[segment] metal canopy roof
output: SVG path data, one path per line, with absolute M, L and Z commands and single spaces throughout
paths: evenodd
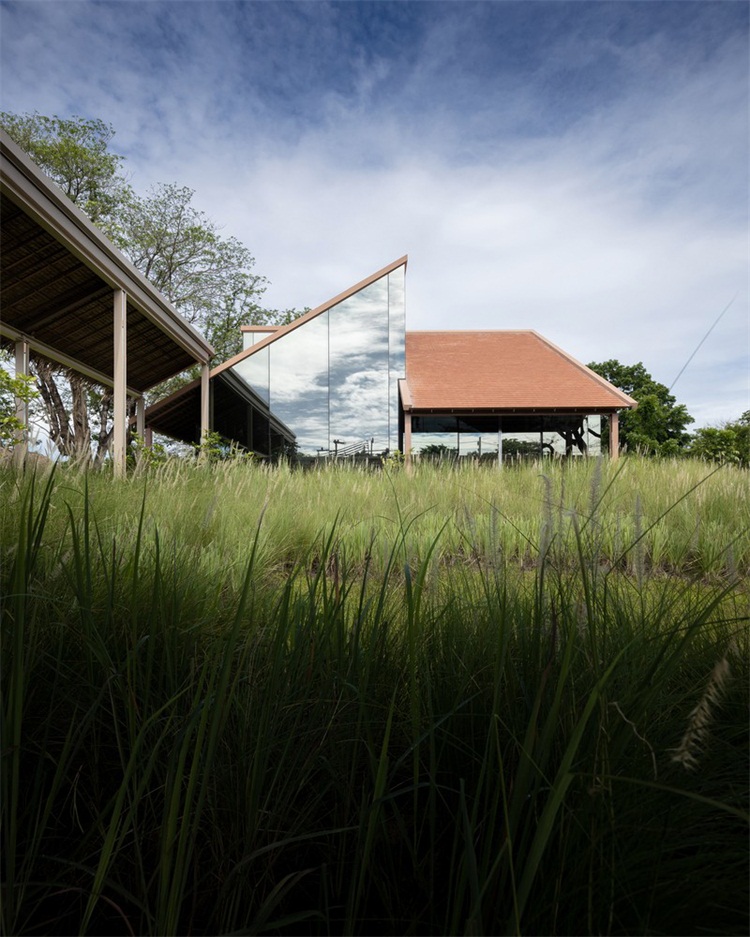
M 197 362 L 206 364 L 215 351 L 204 339 L 32 161 L 4 132 L 0 130 L 0 284 L 1 288 L 0 335 L 6 341 L 26 340 L 34 351 L 111 387 L 114 377 L 113 322 L 113 290 L 123 290 L 127 296 L 127 388 L 135 396 Z
M 296 437 L 292 430 L 270 412 L 267 405 L 244 380 L 228 370 L 211 377 L 214 416 L 211 427 L 224 438 L 239 441 L 247 434 L 247 412 L 249 407 L 269 423 L 272 432 L 293 444 Z M 149 407 L 146 412 L 146 421 L 149 428 L 183 442 L 197 444 L 200 440 L 199 412 L 200 408 L 200 381 L 196 380 L 181 388 Z

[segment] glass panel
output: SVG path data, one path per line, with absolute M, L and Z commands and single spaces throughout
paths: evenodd
M 389 448 L 388 395 L 388 297 L 387 278 L 382 278 L 330 309 L 330 433 L 329 448 L 340 452 L 354 446 L 359 452 L 365 446 L 377 452 Z
M 230 368 L 238 375 L 268 404 L 269 400 L 269 346 L 237 363 Z
M 314 455 L 329 448 L 328 432 L 329 388 L 328 359 L 328 322 L 329 312 L 325 312 L 285 335 L 266 348 L 270 351 L 270 408 L 272 413 L 296 434 L 299 454 Z
M 421 433 L 412 435 L 412 452 L 419 453 L 424 457 L 430 457 L 439 460 L 454 460 L 458 456 L 457 433 Z
M 398 417 L 399 411 L 398 380 L 405 377 L 405 267 L 402 266 L 388 275 L 389 332 L 388 336 L 389 348 L 389 449 L 398 448 Z

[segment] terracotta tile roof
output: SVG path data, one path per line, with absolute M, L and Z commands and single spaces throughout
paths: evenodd
M 573 409 L 590 412 L 635 407 L 635 401 L 535 332 L 529 331 L 431 331 L 406 333 L 406 378 L 414 410 L 499 409 Z

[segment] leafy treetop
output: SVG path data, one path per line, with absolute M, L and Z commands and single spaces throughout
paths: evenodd
M 688 444 L 691 435 L 685 429 L 693 420 L 684 405 L 678 403 L 667 387 L 655 380 L 640 361 L 634 365 L 624 365 L 614 359 L 600 363 L 592 362 L 587 366 L 633 398 L 638 401 L 638 408 L 621 414 L 620 423 L 620 440 L 632 451 L 663 455 L 676 454 Z

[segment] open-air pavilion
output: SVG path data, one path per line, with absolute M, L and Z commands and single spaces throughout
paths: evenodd
M 430 331 L 406 333 L 406 378 L 400 382 L 403 450 L 412 451 L 419 439 L 456 441 L 456 452 L 460 451 L 461 437 L 470 437 L 481 450 L 493 449 L 502 462 L 504 434 L 538 441 L 539 453 L 562 451 L 567 455 L 587 453 L 592 441 L 601 439 L 600 420 L 603 415 L 609 420 L 609 455 L 617 457 L 619 410 L 633 408 L 637 402 L 533 330 L 494 330 L 490 331 Z
M 0 340 L 15 349 L 16 373 L 27 374 L 32 353 L 72 370 L 101 385 L 113 389 L 114 426 L 112 455 L 116 474 L 124 473 L 129 397 L 135 400 L 138 431 L 145 432 L 145 393 L 160 382 L 196 364 L 202 366 L 197 412 L 201 435 L 209 430 L 208 372 L 213 348 L 171 305 L 4 132 L 0 130 Z M 27 425 L 28 413 L 20 400 L 17 415 Z

